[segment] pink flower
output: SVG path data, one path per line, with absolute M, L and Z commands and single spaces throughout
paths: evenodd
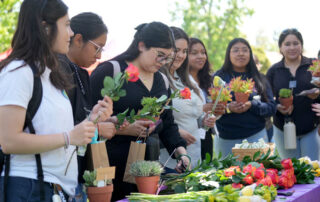
M 180 91 L 180 96 L 184 99 L 191 99 L 191 92 L 189 88 L 185 87 L 184 89 Z
M 288 169 L 293 168 L 292 160 L 289 158 L 288 159 L 284 159 L 281 161 L 281 165 L 282 165 L 284 169 Z
M 243 167 L 243 173 L 247 173 L 251 175 L 253 174 L 256 169 L 256 167 L 255 167 L 250 164 L 248 165 Z
M 232 187 L 236 189 L 240 189 L 244 186 L 242 184 L 238 183 L 232 183 Z
M 129 78 L 128 77 L 128 81 L 132 82 L 136 82 L 139 78 L 139 73 L 138 68 L 134 66 L 134 65 L 130 63 L 128 67 L 127 67 L 125 71 Z
M 244 178 L 243 177 L 243 181 L 246 182 L 244 183 L 249 185 L 253 183 L 253 179 L 252 176 L 248 175 Z
M 254 173 L 254 178 L 258 180 L 260 180 L 264 178 L 265 177 L 265 173 L 263 169 L 259 168 L 255 170 Z
M 271 177 L 269 178 L 271 179 L 273 184 L 278 184 L 279 178 L 280 177 L 276 174 L 279 172 L 273 170 L 277 170 L 275 169 L 268 169 L 266 170 L 267 172 L 267 177 Z

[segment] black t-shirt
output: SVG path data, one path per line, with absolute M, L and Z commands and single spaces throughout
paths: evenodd
M 316 128 L 319 122 L 319 119 L 312 110 L 311 103 L 319 102 L 319 98 L 313 100 L 305 96 L 294 96 L 305 90 L 315 88 L 315 86 L 310 83 L 312 76 L 308 69 L 312 63 L 312 59 L 304 57 L 302 57 L 301 63 L 297 70 L 295 76 L 292 75 L 289 69 L 284 66 L 284 59 L 275 64 L 269 69 L 267 73 L 267 77 L 272 88 L 274 96 L 276 97 L 276 102 L 279 103 L 278 96 L 279 98 L 279 92 L 281 88 L 289 88 L 290 81 L 296 81 L 296 86 L 293 90 L 293 97 L 294 95 L 293 104 L 294 109 L 290 116 L 293 120 L 296 126 L 297 135 L 302 135 L 307 133 L 311 131 Z M 274 117 L 273 122 L 279 129 L 283 130 L 284 120 L 285 116 L 278 111 Z

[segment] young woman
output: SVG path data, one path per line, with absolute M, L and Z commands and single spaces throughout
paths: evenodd
M 173 111 L 174 120 L 178 125 L 181 137 L 185 139 L 188 145 L 187 150 L 188 154 L 191 158 L 191 166 L 195 167 L 200 159 L 201 161 L 201 146 L 200 139 L 205 136 L 205 130 L 199 127 L 199 122 L 201 126 L 214 127 L 215 118 L 213 117 L 208 118 L 203 111 L 203 106 L 205 102 L 205 97 L 203 97 L 197 84 L 189 74 L 188 59 L 188 46 L 189 40 L 187 34 L 182 29 L 175 27 L 170 27 L 174 34 L 176 50 L 175 58 L 172 64 L 161 68 L 161 71 L 166 74 L 170 82 L 170 87 L 173 91 L 177 89 L 181 90 L 187 87 L 191 89 L 191 99 L 180 99 L 178 98 L 172 100 L 172 106 L 179 111 Z M 170 155 L 165 149 L 162 149 L 160 153 L 160 163 L 165 164 Z M 175 161 L 171 158 L 166 165 L 168 172 L 172 172 L 175 167 Z
M 70 86 L 60 69 L 56 54 L 67 54 L 70 40 L 73 35 L 67 11 L 67 6 L 60 0 L 41 1 L 37 0 L 24 0 L 21 6 L 17 28 L 12 41 L 12 53 L 0 65 L 0 144 L 4 153 L 11 154 L 9 176 L 6 185 L 2 176 L 0 180 L 0 196 L 6 195 L 6 201 L 51 201 L 53 193 L 53 183 L 61 186 L 66 195 L 74 196 L 78 176 L 75 146 L 88 144 L 94 135 L 95 127 L 92 121 L 86 120 L 74 127 L 73 122 L 71 104 L 64 91 Z M 36 134 L 30 134 L 28 129 L 23 130 L 29 101 L 32 96 L 34 75 L 31 67 L 39 73 L 35 76 L 40 76 L 42 85 L 42 96 L 41 103 L 32 121 Z M 104 112 L 107 106 L 102 104 L 93 111 L 92 119 L 99 115 L 103 118 L 108 118 Z M 34 154 L 40 154 L 40 166 L 36 161 Z M 42 173 L 45 180 L 39 180 Z
M 276 107 L 272 92 L 267 80 L 259 72 L 253 59 L 252 50 L 248 42 L 242 38 L 234 38 L 229 44 L 226 51 L 225 61 L 222 67 L 215 75 L 219 76 L 228 84 L 233 78 L 241 76 L 243 80 L 252 78 L 254 80 L 256 92 L 253 92 L 250 96 L 249 101 L 242 103 L 238 103 L 233 101 L 227 105 L 231 113 L 226 113 L 216 122 L 219 134 L 219 135 L 215 137 L 214 145 L 215 153 L 219 154 L 220 151 L 224 157 L 225 156 L 232 152 L 232 148 L 237 143 L 241 143 L 243 139 L 247 139 L 250 142 L 256 142 L 262 137 L 266 143 L 268 141 L 265 126 L 265 118 L 271 116 L 275 113 Z M 260 98 L 256 98 L 258 94 Z M 256 96 L 254 100 L 252 96 Z
M 140 100 L 144 97 L 159 97 L 163 95 L 168 95 L 168 90 L 165 84 L 164 78 L 158 71 L 161 66 L 171 61 L 174 44 L 172 33 L 168 26 L 158 22 L 140 24 L 136 29 L 133 42 L 125 52 L 113 59 L 119 63 L 122 73 L 127 67 L 130 62 L 139 69 L 139 80 L 135 82 L 131 82 L 125 83 L 123 87 L 126 91 L 127 95 L 114 103 L 114 115 L 124 111 L 128 108 L 137 111 L 142 108 Z M 129 149 L 131 141 L 135 141 L 142 131 L 146 131 L 146 125 L 152 124 L 152 121 L 136 121 L 123 130 L 117 132 L 115 137 L 107 142 L 107 148 L 111 167 L 116 165 L 116 176 L 114 182 L 114 190 L 112 200 L 118 200 L 123 198 L 132 191 L 137 191 L 135 185 L 123 182 L 123 177 L 125 170 Z M 181 159 L 179 162 L 179 169 L 182 162 L 186 167 L 189 163 L 188 158 L 180 154 L 186 154 L 185 147 L 186 143 L 180 136 L 177 125 L 174 122 L 171 110 L 166 110 L 161 114 L 162 124 L 162 129 L 158 126 L 156 129 L 163 144 L 168 150 L 170 154 L 176 149 L 174 156 Z M 92 90 L 93 102 L 101 98 L 100 92 L 103 87 L 103 81 L 105 76 L 113 76 L 113 67 L 112 63 L 107 61 L 99 65 L 93 73 L 90 78 Z M 154 127 L 149 129 L 150 133 Z
M 91 92 L 88 72 L 84 69 L 80 67 L 86 68 L 96 62 L 96 60 L 101 58 L 101 51 L 102 51 L 107 39 L 107 33 L 108 31 L 106 26 L 98 15 L 90 12 L 86 12 L 77 15 L 71 18 L 70 26 L 74 33 L 74 35 L 71 39 L 68 53 L 65 55 L 59 55 L 59 60 L 63 69 L 74 78 L 72 80 L 75 87 L 66 91 L 67 93 L 72 105 L 74 122 L 75 125 L 81 122 L 89 115 L 87 110 L 91 110 L 93 106 L 91 99 Z M 86 169 L 86 161 L 83 156 L 78 156 L 79 175 L 78 179 L 81 184 L 76 191 L 77 198 L 82 197 L 82 200 L 86 201 L 85 195 L 82 191 L 83 189 L 81 185 L 84 181 L 82 177 L 84 172 Z M 99 122 L 98 126 L 99 128 L 99 135 L 109 139 L 113 137 L 115 133 L 115 128 L 113 122 Z M 112 114 L 112 100 L 106 97 L 107 104 L 110 111 L 107 113 Z M 78 194 L 82 192 L 82 196 Z
M 294 96 L 293 105 L 287 109 L 279 103 L 278 99 L 279 95 L 279 90 L 282 88 L 289 88 L 293 89 L 293 95 L 297 95 L 304 90 L 308 90 L 317 87 L 310 83 L 312 76 L 308 69 L 312 63 L 312 59 L 304 57 L 302 54 L 303 46 L 303 41 L 301 33 L 295 29 L 285 29 L 280 35 L 278 43 L 283 59 L 270 68 L 267 73 L 267 77 L 271 85 L 278 104 L 277 105 L 277 114 L 273 117 L 274 129 L 274 136 L 276 145 L 281 158 L 287 158 L 308 156 L 313 160 L 319 160 L 319 146 L 317 128 L 319 121 L 316 115 L 312 110 L 312 104 L 318 102 L 320 91 L 318 90 L 306 96 Z M 297 148 L 295 149 L 288 150 L 284 148 L 283 128 L 286 116 L 287 117 L 292 119 L 296 127 L 297 143 Z
M 213 78 L 210 74 L 210 64 L 208 58 L 207 51 L 204 44 L 200 39 L 196 38 L 190 38 L 188 53 L 189 71 L 192 77 L 197 83 L 201 90 L 202 95 L 205 99 L 206 103 L 202 109 L 206 112 L 210 112 L 213 106 L 212 102 L 208 99 L 209 93 L 209 88 L 212 87 L 212 82 Z M 211 129 L 206 132 L 205 136 L 201 140 L 201 155 L 202 159 L 206 159 L 205 158 L 206 153 L 209 153 L 212 157 L 213 153 L 213 144 L 212 133 L 215 133 L 214 129 Z M 224 111 L 226 110 L 222 104 L 219 108 Z

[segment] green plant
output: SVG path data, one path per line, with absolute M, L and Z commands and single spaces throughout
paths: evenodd
M 96 170 L 92 171 L 90 171 L 86 170 L 83 175 L 83 178 L 85 182 L 85 186 L 88 187 L 97 187 L 98 183 L 98 181 L 96 179 L 97 175 Z M 108 180 L 104 180 L 104 184 L 107 185 L 108 185 L 112 184 L 112 180 L 110 179 L 106 179 Z
M 320 60 L 314 60 L 313 59 L 312 64 L 309 68 L 308 71 L 312 72 L 313 77 L 314 76 L 318 76 L 319 75 L 316 75 L 320 73 Z
M 232 101 L 232 97 L 231 92 L 228 88 L 223 88 L 219 99 L 219 102 L 223 102 Z M 217 99 L 220 89 L 219 87 L 213 87 L 215 88 L 211 88 L 209 93 L 210 93 L 211 98 L 213 101 Z
M 163 168 L 161 164 L 157 161 L 148 161 L 142 160 L 144 161 L 137 161 L 131 164 L 130 171 L 129 171 L 131 175 L 136 176 L 158 176 L 163 172 Z
M 292 90 L 290 89 L 283 88 L 281 89 L 280 89 L 279 93 L 279 97 L 284 98 L 290 98 L 292 95 Z

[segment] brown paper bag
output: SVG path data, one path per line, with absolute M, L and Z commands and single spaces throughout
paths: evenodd
M 106 142 L 102 141 L 101 142 L 94 144 L 88 144 L 87 159 L 87 163 L 89 171 L 90 170 L 94 170 L 98 168 L 110 167 L 109 166 L 109 161 L 105 143 Z
M 126 167 L 123 179 L 124 182 L 128 182 L 131 183 L 136 184 L 134 176 L 130 175 L 130 173 L 129 171 L 132 163 L 139 160 L 144 160 L 145 157 L 146 145 L 145 143 L 139 143 L 132 141 L 130 145 L 130 147 L 127 160 Z

